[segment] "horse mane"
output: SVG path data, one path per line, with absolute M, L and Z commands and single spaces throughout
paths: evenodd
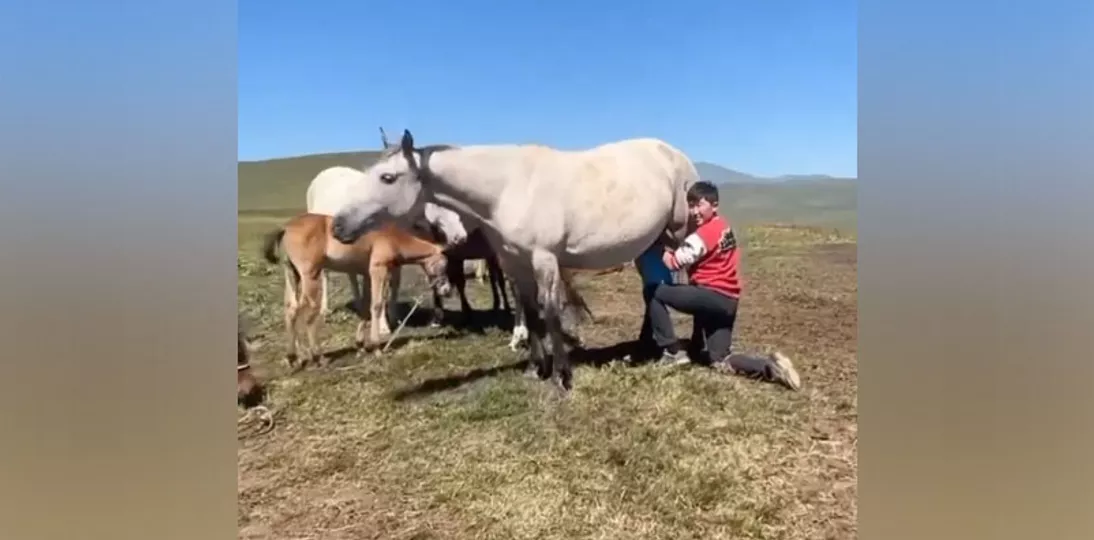
M 460 148 L 456 145 L 444 144 L 433 144 L 414 148 L 415 151 L 422 155 L 426 155 Z M 401 146 L 396 144 L 385 147 L 381 150 L 377 161 L 390 158 L 401 152 Z

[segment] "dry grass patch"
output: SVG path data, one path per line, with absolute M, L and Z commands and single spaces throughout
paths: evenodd
M 239 521 L 241 538 L 766 538 L 846 538 L 855 537 L 857 454 L 856 277 L 852 242 L 810 229 L 750 229 L 748 287 L 735 340 L 739 349 L 787 351 L 798 364 L 806 386 L 796 394 L 768 384 L 720 375 L 701 368 L 627 367 L 618 362 L 577 367 L 573 399 L 559 400 L 549 385 L 522 377 L 505 330 L 403 329 L 415 339 L 379 357 L 339 357 L 334 368 L 287 375 L 278 363 L 285 346 L 280 310 L 282 274 L 257 260 L 254 237 L 267 226 L 240 226 L 240 302 L 262 344 L 254 363 L 271 383 L 271 403 L 279 412 L 278 429 L 262 438 L 241 440 L 239 452 Z M 599 323 L 580 329 L 589 346 L 604 355 L 622 355 L 610 346 L 635 338 L 641 319 L 641 301 L 633 269 L 617 274 L 577 279 Z M 351 344 L 354 317 L 339 311 L 324 327 L 327 351 Z M 332 276 L 332 306 L 349 298 L 343 276 Z M 489 306 L 489 293 L 472 280 L 472 305 Z M 690 335 L 690 322 L 678 317 L 681 338 Z M 407 285 L 418 278 L 408 271 Z

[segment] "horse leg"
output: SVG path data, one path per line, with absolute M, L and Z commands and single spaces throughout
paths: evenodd
M 386 299 L 384 310 L 383 323 L 381 327 L 381 332 L 386 335 L 391 333 L 391 325 L 396 324 L 400 317 L 398 298 L 399 291 L 401 286 L 402 266 L 395 266 L 389 271 L 386 289 Z
M 439 327 L 443 319 L 443 299 L 437 291 L 436 288 L 431 288 L 433 303 L 433 308 L 431 318 L 429 325 L 431 327 Z
M 689 210 L 684 193 L 680 192 L 674 197 L 671 215 L 662 234 L 658 236 L 660 243 L 668 247 L 673 248 L 679 247 L 687 236 L 689 220 Z
M 501 308 L 501 301 L 496 285 L 496 277 L 489 256 L 480 261 L 480 264 L 486 265 L 487 269 L 487 275 L 489 279 L 489 285 L 492 298 L 492 303 L 491 312 L 498 312 Z
M 511 308 L 505 286 L 505 277 L 495 256 L 491 257 L 486 260 L 492 291 L 496 291 L 494 298 L 494 311 L 502 309 L 507 313 Z M 498 296 L 500 294 L 502 303 L 499 307 Z
M 321 310 L 322 315 L 325 316 L 329 313 L 329 306 L 328 293 L 329 287 L 328 272 L 324 269 L 321 273 L 322 284 Z
M 544 312 L 544 324 L 551 348 L 549 359 L 544 367 L 545 371 L 557 373 L 557 381 L 564 393 L 569 393 L 572 389 L 572 371 L 568 353 L 565 346 L 560 317 L 562 311 L 564 295 L 561 272 L 557 257 L 552 253 L 539 248 L 532 253 L 532 262 L 538 293 L 536 297 Z
M 294 284 L 295 280 L 295 270 L 290 266 L 292 262 L 286 261 L 284 267 L 284 276 L 285 280 L 284 295 L 284 320 L 288 341 L 288 349 L 284 359 L 289 369 L 295 371 L 298 354 L 297 325 L 296 325 L 298 305 Z
M 473 314 L 473 310 L 468 301 L 466 293 L 466 275 L 463 269 L 464 263 L 464 259 L 450 259 L 447 269 L 447 276 L 450 282 L 457 290 L 461 306 L 461 324 L 467 324 L 470 320 Z M 454 260 L 457 264 L 451 264 Z
M 372 292 L 370 270 L 367 266 L 361 276 L 360 286 L 358 283 L 356 274 L 350 274 L 355 294 L 355 303 L 354 310 L 358 315 L 367 317 L 369 314 L 369 307 L 371 306 Z
M 354 347 L 358 353 L 358 354 L 364 351 L 366 347 L 366 331 L 365 329 L 367 322 L 364 318 L 359 318 L 355 331 L 354 338 Z
M 355 273 L 347 272 L 346 276 L 349 282 L 352 299 L 346 306 L 359 315 L 362 313 L 361 309 L 361 293 L 357 276 Z
M 318 342 L 318 335 L 323 319 L 321 315 L 321 274 L 310 274 L 302 278 L 301 308 L 304 308 L 305 316 L 304 320 L 309 351 L 309 357 L 312 362 L 326 367 L 326 358 Z
M 515 311 L 520 313 L 521 325 L 529 351 L 528 362 L 524 372 L 527 377 L 535 376 L 544 380 L 551 376 L 551 370 L 547 360 L 547 352 L 544 346 L 545 327 L 536 298 L 536 287 L 533 280 L 530 285 L 518 288 L 514 286 L 514 291 L 517 303 Z M 533 278 L 533 274 L 529 271 L 519 276 L 527 280 Z M 518 350 L 511 343 L 510 348 L 514 351 Z
M 363 309 L 356 309 L 355 311 L 358 315 L 358 323 L 355 332 L 354 340 L 358 356 L 365 351 L 366 343 L 366 334 L 365 330 L 366 320 L 365 314 Z M 354 277 L 354 281 L 353 286 L 355 298 L 355 303 L 361 303 L 357 299 L 360 295 L 357 288 L 356 278 Z M 371 285 L 367 280 L 365 283 Z M 362 306 L 355 306 L 359 308 Z
M 384 310 L 386 297 L 385 291 L 383 290 L 389 278 L 389 270 L 387 266 L 379 264 L 373 264 L 370 269 L 371 285 L 372 289 L 371 310 L 372 318 L 370 328 L 370 339 L 373 343 L 377 343 L 381 340 L 381 335 L 386 333 L 383 330 L 381 325 L 386 326 L 386 319 Z
M 524 304 L 524 296 L 512 272 L 507 272 L 510 276 L 510 285 L 513 296 L 517 303 L 514 310 L 514 321 L 511 338 L 509 345 L 510 350 L 516 352 L 522 343 L 527 343 L 529 339 L 529 332 L 527 323 L 528 319 L 527 310 Z M 535 316 L 538 317 L 538 308 Z

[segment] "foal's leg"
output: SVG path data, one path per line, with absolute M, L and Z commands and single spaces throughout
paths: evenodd
M 382 334 L 391 334 L 391 323 L 397 321 L 401 318 L 398 309 L 398 297 L 401 284 L 402 270 L 402 266 L 396 266 L 390 269 L 385 290 L 386 294 L 382 328 L 381 329 Z
M 321 313 L 325 316 L 329 311 L 329 302 L 328 297 L 329 285 L 328 272 L 324 269 L 321 273 L 322 284 Z
M 358 281 L 358 274 L 351 273 L 347 274 L 350 278 L 354 300 L 353 309 L 359 316 L 368 317 L 371 304 L 372 292 L 370 270 L 366 267 L 361 275 L 360 285 Z
M 313 273 L 302 274 L 301 293 L 302 300 L 301 305 L 305 311 L 305 321 L 309 352 L 309 356 L 312 362 L 322 365 L 326 365 L 326 358 L 318 342 L 318 335 L 323 319 L 321 312 L 321 275 Z
M 389 333 L 383 331 L 381 325 L 386 326 L 385 306 L 387 297 L 385 293 L 384 288 L 389 278 L 389 270 L 386 266 L 377 264 L 371 266 L 370 270 L 371 278 L 372 294 L 371 311 L 372 319 L 370 327 L 370 340 L 374 343 L 379 343 L 382 333 Z
M 351 309 L 358 314 L 362 314 L 361 295 L 357 274 L 347 272 L 346 275 L 349 281 L 352 299 L 349 305 Z
M 290 369 L 295 369 L 298 356 L 298 349 L 297 328 L 296 321 L 298 309 L 298 303 L 294 283 L 295 279 L 294 275 L 294 271 L 289 265 L 290 264 L 287 260 L 284 269 L 284 277 L 285 281 L 284 294 L 284 320 L 288 341 L 288 349 L 284 360 Z
M 561 272 L 555 255 L 545 250 L 537 250 L 533 252 L 532 260 L 538 292 L 537 298 L 544 311 L 544 321 L 552 350 L 544 369 L 551 368 L 558 374 L 558 382 L 563 391 L 568 393 L 572 388 L 572 370 L 565 346 L 560 317 L 563 305 L 563 288 Z

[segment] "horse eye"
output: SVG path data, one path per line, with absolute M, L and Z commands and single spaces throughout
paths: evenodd
M 396 175 L 389 173 L 384 173 L 379 176 L 381 182 L 385 184 L 390 184 L 394 183 L 396 179 Z

